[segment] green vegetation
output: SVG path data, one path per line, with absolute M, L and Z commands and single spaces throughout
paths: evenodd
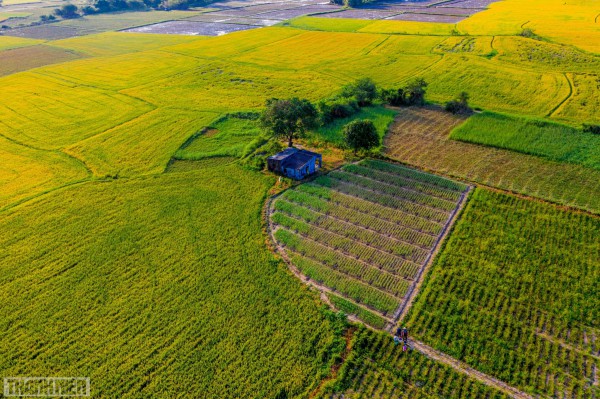
M 356 120 L 344 126 L 343 133 L 346 145 L 356 153 L 359 150 L 369 150 L 375 147 L 379 146 L 380 142 L 376 127 L 372 121 L 368 120 Z
M 600 330 L 600 298 L 598 294 L 600 247 L 600 219 L 559 209 L 552 205 L 518 198 L 478 188 L 471 198 L 444 249 L 436 261 L 430 275 L 410 312 L 408 322 L 415 336 L 437 349 L 466 362 L 485 373 L 495 376 L 521 389 L 554 397 L 563 395 L 580 398 L 598 396 L 600 390 L 594 383 L 600 363 L 594 338 Z
M 284 247 L 294 265 L 308 278 L 331 289 L 353 304 L 353 315 L 369 317 L 368 323 L 373 323 L 371 315 L 355 310 L 359 307 L 389 321 L 394 312 L 404 300 L 409 289 L 416 281 L 421 269 L 437 243 L 437 238 L 444 232 L 444 228 L 467 186 L 438 177 L 381 161 L 367 160 L 357 164 L 347 165 L 313 181 L 288 190 L 275 201 L 270 220 L 275 238 Z M 346 310 L 350 305 L 343 305 Z
M 397 111 L 386 108 L 382 106 L 374 106 L 362 108 L 355 114 L 346 118 L 336 119 L 330 123 L 320 127 L 309 133 L 309 139 L 323 140 L 338 145 L 342 145 L 344 138 L 342 132 L 345 125 L 357 120 L 369 120 L 373 122 L 377 130 L 381 142 L 382 142 L 388 128 L 393 121 Z
M 385 319 L 343 298 L 339 296 L 332 294 L 328 294 L 327 297 L 335 307 L 337 309 L 343 312 L 348 315 L 354 315 L 362 321 L 369 325 L 379 329 L 384 329 L 387 323 Z
M 452 139 L 475 143 L 488 145 L 543 157 L 554 161 L 578 164 L 600 170 L 600 135 L 594 135 L 569 126 L 546 120 L 527 118 L 495 113 L 486 111 L 472 116 L 462 125 L 454 129 L 450 135 Z
M 288 99 L 282 99 L 272 98 L 267 101 L 264 109 L 260 117 L 261 125 L 275 137 L 286 140 L 289 148 L 293 146 L 293 140 L 304 136 L 306 130 L 313 128 L 317 125 L 318 116 L 318 112 L 316 108 L 309 100 L 295 97 Z
M 177 397 L 183 390 L 213 397 L 276 397 L 284 392 L 291 396 L 307 396 L 317 385 L 343 347 L 341 320 L 318 308 L 317 297 L 306 290 L 265 247 L 259 214 L 267 191 L 274 179 L 233 166 L 104 182 L 91 182 L 54 192 L 1 214 L 0 223 L 2 253 L 0 257 L 0 327 L 4 334 L 0 346 L 0 369 L 4 375 L 86 375 L 93 381 L 94 397 Z
M 351 351 L 338 372 L 337 378 L 323 387 L 318 398 L 342 397 L 350 399 L 367 398 L 379 398 L 383 399 L 402 398 L 428 399 L 435 398 L 480 399 L 508 399 L 507 395 L 490 388 L 467 376 L 434 361 L 415 351 L 402 352 L 402 346 L 395 346 L 391 335 L 369 330 L 361 326 L 353 335 Z
M 262 132 L 258 118 L 259 114 L 229 114 L 212 123 L 206 128 L 194 135 L 187 135 L 191 138 L 175 153 L 174 158 L 182 160 L 198 160 L 216 157 L 234 157 L 239 158 L 249 152 L 254 141 L 261 136 Z

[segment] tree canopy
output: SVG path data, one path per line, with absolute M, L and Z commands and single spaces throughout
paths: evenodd
M 275 136 L 287 139 L 289 147 L 292 147 L 294 139 L 302 136 L 306 130 L 315 126 L 317 121 L 318 113 L 314 105 L 308 100 L 294 97 L 289 99 L 278 99 L 274 98 L 267 100 L 266 107 L 261 116 L 261 125 Z
M 355 120 L 345 125 L 343 129 L 344 138 L 346 145 L 356 153 L 357 151 L 362 149 L 366 150 L 379 146 L 380 140 L 375 126 L 371 120 Z

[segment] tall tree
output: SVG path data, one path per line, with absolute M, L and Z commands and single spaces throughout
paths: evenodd
M 309 100 L 294 98 L 287 99 L 278 99 L 274 98 L 267 100 L 266 107 L 261 116 L 261 125 L 276 136 L 287 139 L 289 148 L 293 146 L 293 140 L 304 135 L 305 131 L 315 126 L 317 121 L 318 113 L 314 105 Z
M 379 146 L 380 140 L 375 126 L 371 120 L 356 120 L 344 125 L 343 132 L 344 138 L 346 145 L 356 153 L 357 151 L 362 149 L 366 150 Z

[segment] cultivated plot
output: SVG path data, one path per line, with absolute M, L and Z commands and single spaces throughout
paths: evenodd
M 392 158 L 423 168 L 487 185 L 517 192 L 588 210 L 596 213 L 600 213 L 600 171 L 578 165 L 561 163 L 506 150 L 451 140 L 448 136 L 453 128 L 463 122 L 466 118 L 454 116 L 435 107 L 409 108 L 401 109 L 385 140 L 386 153 Z
M 532 394 L 547 398 L 597 398 L 600 393 L 598 374 L 600 366 L 600 298 L 598 291 L 600 276 L 600 218 L 563 210 L 553 205 L 519 198 L 483 189 L 476 189 L 442 252 L 437 258 L 423 289 L 411 310 L 408 322 L 415 336 L 437 349 L 466 362 L 473 367 Z
M 271 203 L 270 221 L 273 236 L 280 248 L 280 252 L 291 261 L 297 272 L 323 291 L 333 295 L 332 299 L 335 304 L 337 296 L 357 307 L 356 316 L 379 329 L 396 319 L 410 299 L 414 289 L 439 242 L 451 223 L 468 190 L 466 185 L 412 169 L 376 160 L 367 160 L 356 164 L 352 164 L 286 191 Z

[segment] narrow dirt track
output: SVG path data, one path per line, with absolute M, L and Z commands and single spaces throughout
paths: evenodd
M 451 367 L 455 370 L 461 373 L 466 374 L 488 386 L 499 390 L 507 394 L 513 398 L 520 399 L 534 399 L 534 397 L 511 386 L 495 378 L 478 371 L 458 360 L 448 355 L 438 351 L 419 341 L 411 340 L 410 343 L 413 349 L 418 351 L 430 358 Z

